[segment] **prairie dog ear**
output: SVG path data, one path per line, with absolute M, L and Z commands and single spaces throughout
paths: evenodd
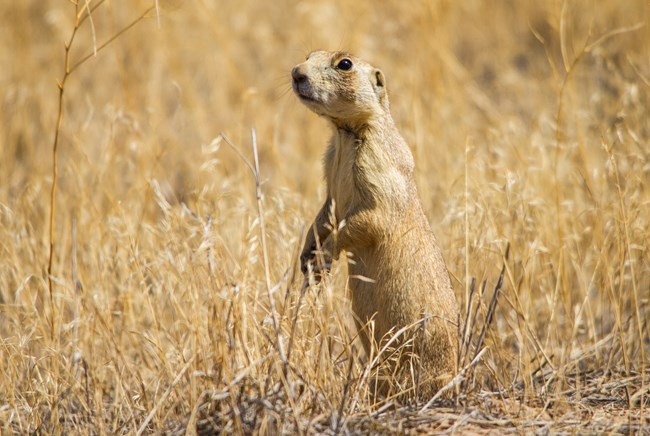
M 373 73 L 374 77 L 375 85 L 379 87 L 384 87 L 385 85 L 385 79 L 384 75 L 382 71 L 378 69 L 374 69 Z
M 374 69 L 372 73 L 371 81 L 374 90 L 380 101 L 383 101 L 384 97 L 386 94 L 385 81 L 385 77 L 382 71 L 378 69 Z

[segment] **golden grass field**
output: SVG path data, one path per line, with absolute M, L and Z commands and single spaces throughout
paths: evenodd
M 451 433 L 650 433 L 650 3 L 643 0 L 451 1 L 170 1 L 29 1 L 0 2 L 0 317 L 0 433 L 108 434 L 137 433 L 388 433 L 445 431 Z M 303 235 L 324 198 L 320 161 L 329 133 L 327 124 L 300 104 L 291 91 L 289 71 L 313 49 L 348 50 L 382 68 L 386 76 L 393 116 L 415 157 L 418 188 L 428 219 L 442 246 L 468 331 L 453 400 L 407 405 L 371 396 L 369 384 L 374 368 L 358 346 L 345 292 L 345 267 L 338 264 L 330 281 L 303 292 L 297 258 Z M 62 96 L 62 118 L 58 129 L 59 82 L 65 77 L 66 49 L 76 24 Z M 502 266 L 505 272 L 491 323 L 485 322 Z M 57 184 L 52 203 L 53 161 L 56 155 Z M 255 143 L 260 171 L 253 170 Z M 254 174 L 259 175 L 259 202 Z

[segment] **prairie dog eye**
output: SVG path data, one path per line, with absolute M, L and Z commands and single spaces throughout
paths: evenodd
M 338 69 L 346 71 L 351 69 L 353 65 L 351 60 L 346 58 L 343 58 L 337 65 L 337 67 Z

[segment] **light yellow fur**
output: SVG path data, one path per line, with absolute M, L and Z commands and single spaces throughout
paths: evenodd
M 333 127 L 333 134 L 325 155 L 324 166 L 328 197 L 313 223 L 313 231 L 308 232 L 301 258 L 303 271 L 307 271 L 307 263 L 314 263 L 317 237 L 326 256 L 337 260 L 342 250 L 351 254 L 348 269 L 352 305 L 360 328 L 374 320 L 374 337 L 361 336 L 368 353 L 373 340 L 381 346 L 391 335 L 404 326 L 414 326 L 396 342 L 403 345 L 411 340 L 398 364 L 388 364 L 388 373 L 397 375 L 395 380 L 401 387 L 416 391 L 414 381 L 419 380 L 418 396 L 422 401 L 430 398 L 452 377 L 456 369 L 457 341 L 457 304 L 441 252 L 422 210 L 413 176 L 414 162 L 409 148 L 397 130 L 390 114 L 383 72 L 347 53 L 318 51 L 310 54 L 305 62 L 296 66 L 292 72 L 294 91 L 310 109 L 329 120 Z M 336 223 L 343 224 L 337 232 L 331 232 L 330 214 L 333 209 Z M 343 59 L 350 60 L 352 66 L 348 71 L 339 67 Z M 389 384 L 383 383 L 380 387 L 384 394 L 390 393 Z

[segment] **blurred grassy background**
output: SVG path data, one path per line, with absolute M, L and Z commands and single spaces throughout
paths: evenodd
M 470 277 L 495 285 L 507 243 L 511 243 L 503 294 L 488 342 L 490 348 L 465 399 L 484 391 L 499 391 L 502 398 L 515 398 L 556 418 L 575 411 L 578 426 L 588 422 L 576 403 L 589 384 L 579 374 L 597 373 L 603 384 L 645 373 L 650 345 L 647 321 L 650 317 L 650 5 L 643 1 L 428 1 L 200 2 L 158 1 L 159 9 L 74 72 L 66 85 L 60 143 L 54 262 L 56 322 L 52 333 L 47 274 L 52 149 L 57 107 L 57 81 L 63 77 L 64 46 L 74 25 L 75 7 L 71 2 L 49 1 L 2 2 L 0 12 L 6 24 L 0 28 L 0 329 L 3 371 L 0 377 L 0 424 L 14 431 L 136 431 L 152 410 L 149 431 L 196 423 L 203 417 L 220 416 L 219 425 L 232 431 L 307 430 L 335 415 L 348 377 L 346 359 L 352 356 L 343 274 L 321 293 L 308 293 L 296 319 L 292 376 L 284 376 L 273 345 L 260 239 L 254 180 L 245 165 L 217 136 L 223 131 L 251 159 L 251 128 L 257 133 L 271 283 L 280 286 L 275 294 L 282 338 L 289 338 L 300 287 L 290 277 L 303 226 L 309 224 L 324 196 L 320 160 L 328 135 L 328 125 L 299 104 L 291 92 L 289 71 L 313 49 L 348 50 L 378 66 L 386 75 L 393 116 L 416 157 L 416 177 L 424 208 L 443 248 L 460 302 L 465 307 Z M 70 52 L 74 63 L 139 16 L 152 2 L 111 0 L 100 6 L 84 24 Z M 293 403 L 290 414 L 264 409 L 252 425 L 234 412 L 243 391 L 261 396 L 279 382 Z M 649 382 L 644 374 L 639 384 L 608 392 L 628 415 L 637 417 Z M 362 357 L 352 367 L 358 399 L 340 409 L 350 416 L 376 409 L 359 378 L 364 370 Z M 313 396 L 289 395 L 298 379 Z M 521 417 L 521 408 L 507 406 L 499 413 Z

